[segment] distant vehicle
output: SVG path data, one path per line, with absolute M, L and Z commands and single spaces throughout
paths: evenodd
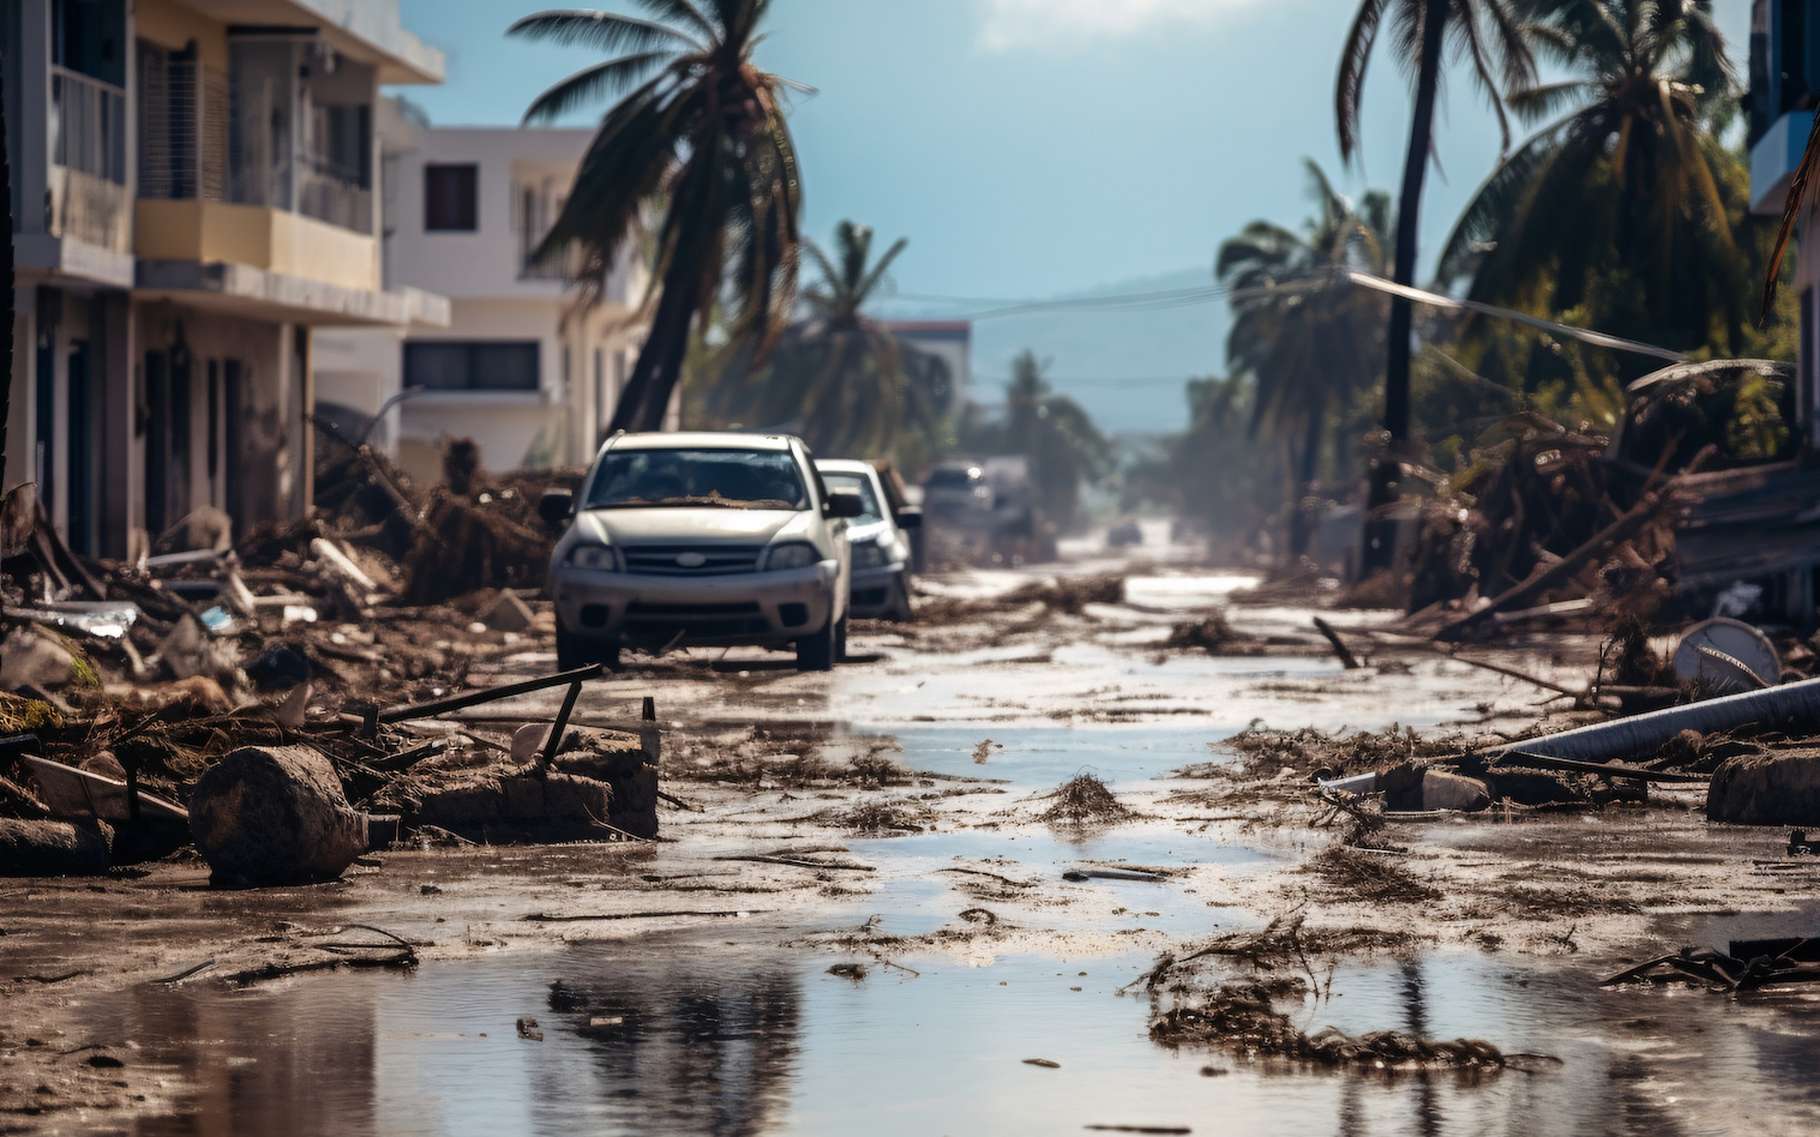
M 927 514 L 947 517 L 989 512 L 992 508 L 993 496 L 981 466 L 968 462 L 945 462 L 936 466 L 924 481 L 923 508 Z
M 1112 549 L 1121 549 L 1141 546 L 1144 542 L 1144 535 L 1140 524 L 1134 520 L 1127 520 L 1110 526 L 1107 535 L 1107 546 Z
M 829 491 L 802 441 L 792 436 L 702 433 L 617 434 L 603 445 L 576 495 L 558 491 L 544 495 L 538 509 L 547 522 L 567 526 L 552 555 L 548 588 L 556 605 L 558 663 L 564 670 L 598 660 L 617 669 L 622 646 L 751 645 L 780 649 L 794 645 L 800 670 L 830 670 L 845 650 L 852 556 L 845 528 L 866 509 L 857 493 Z
M 912 542 L 908 531 L 921 526 L 921 511 L 907 506 L 893 510 L 887 503 L 891 500 L 878 469 L 868 462 L 853 460 L 818 460 L 817 468 L 832 491 L 856 493 L 865 505 L 862 513 L 850 522 L 847 533 L 852 549 L 852 612 L 859 617 L 907 620 L 912 616 L 910 589 Z

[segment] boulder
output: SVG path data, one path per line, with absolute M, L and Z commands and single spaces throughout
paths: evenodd
M 1423 810 L 1447 810 L 1463 812 L 1474 812 L 1488 809 L 1491 803 L 1491 795 L 1485 783 L 1475 778 L 1434 769 L 1424 771 L 1421 785 L 1422 805 Z
M 0 876 L 92 875 L 106 872 L 110 866 L 113 831 L 106 823 L 91 819 L 80 822 L 53 820 L 20 820 L 0 818 Z
M 483 609 L 479 616 L 480 621 L 492 630 L 501 631 L 524 632 L 532 627 L 534 616 L 529 606 L 512 591 L 501 589 L 493 601 Z
M 234 887 L 315 882 L 337 878 L 367 847 L 365 815 L 350 807 L 330 761 L 309 748 L 291 747 L 244 747 L 231 753 L 199 779 L 189 801 L 191 829 L 197 847 L 212 869 L 215 883 Z
M 1728 758 L 1715 769 L 1707 796 L 1706 817 L 1712 821 L 1758 825 L 1797 826 L 1820 826 L 1820 753 L 1756 754 Z
M 1485 783 L 1479 779 L 1414 763 L 1403 763 L 1380 772 L 1378 784 L 1388 810 L 1399 812 L 1445 810 L 1470 812 L 1488 809 L 1492 797 Z

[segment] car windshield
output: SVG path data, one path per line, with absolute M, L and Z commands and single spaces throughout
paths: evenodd
M 935 470 L 927 479 L 926 487 L 930 489 L 966 489 L 978 480 L 978 475 L 970 469 L 948 468 Z
M 590 485 L 585 508 L 687 507 L 698 506 L 755 509 L 804 510 L 808 505 L 807 493 L 795 459 L 787 450 L 677 449 L 611 450 L 603 459 Z
M 852 473 L 824 473 L 824 480 L 832 492 L 846 491 L 856 493 L 863 501 L 863 513 L 853 520 L 857 524 L 873 523 L 883 519 L 883 514 L 874 491 L 871 479 L 862 474 Z

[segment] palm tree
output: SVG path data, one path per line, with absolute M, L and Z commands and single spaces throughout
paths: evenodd
M 1042 373 L 1044 367 L 1028 349 L 1015 358 L 1007 391 L 1007 407 L 1003 431 L 1003 446 L 1012 452 L 1024 455 L 1029 461 L 1032 480 L 1046 515 L 1061 528 L 1069 527 L 1077 515 L 1082 483 L 1104 477 L 1112 468 L 1112 446 L 1073 398 L 1055 394 Z
M 1300 435 L 1292 500 L 1302 504 L 1314 495 L 1327 428 L 1381 373 L 1379 349 L 1386 304 L 1383 294 L 1355 287 L 1337 274 L 1353 268 L 1380 276 L 1385 271 L 1391 226 L 1388 195 L 1369 192 L 1358 210 L 1337 193 L 1317 163 L 1306 161 L 1310 195 L 1318 209 L 1301 234 L 1266 221 L 1255 221 L 1220 247 L 1214 273 L 1233 292 L 1234 321 L 1227 340 L 1228 365 L 1257 384 L 1249 428 L 1254 435 L 1266 425 L 1277 435 Z M 1292 559 L 1306 552 L 1311 526 L 1307 510 L 1299 504 L 1292 510 L 1288 552 Z
M 1706 344 L 1717 316 L 1723 320 L 1734 349 L 1742 332 L 1748 256 L 1733 240 L 1730 213 L 1742 204 L 1728 199 L 1727 180 L 1738 162 L 1716 135 L 1735 103 L 1736 82 L 1708 0 L 1534 0 L 1537 18 L 1527 29 L 1530 40 L 1567 73 L 1562 79 L 1509 92 L 1508 105 L 1523 121 L 1543 124 L 1523 145 L 1507 156 L 1470 201 L 1448 241 L 1440 263 L 1443 281 L 1472 276 L 1472 298 L 1553 313 L 1599 301 L 1603 328 L 1668 346 L 1691 349 Z M 1621 273 L 1625 288 L 1613 289 L 1613 273 Z
M 751 59 L 771 0 L 638 0 L 656 19 L 641 19 L 607 12 L 549 11 L 513 23 L 510 34 L 625 53 L 575 73 L 542 93 L 526 112 L 525 122 L 552 120 L 602 96 L 623 95 L 606 115 L 577 172 L 569 198 L 533 256 L 546 264 L 579 250 L 581 282 L 597 289 L 639 227 L 647 203 L 662 194 L 668 203 L 655 239 L 655 309 L 647 338 L 612 420 L 612 429 L 656 429 L 661 425 L 690 343 L 692 326 L 726 296 L 739 331 L 763 348 L 772 340 L 795 291 L 800 202 L 799 167 L 780 98 L 791 82 L 757 68 Z
M 11 282 L 14 278 L 15 251 L 14 246 L 14 220 L 11 207 L 12 177 L 8 148 L 9 141 L 4 99 L 0 99 L 0 208 L 6 211 L 8 223 L 4 257 L 0 261 L 0 281 L 8 282 L 2 290 L 5 294 L 0 303 L 0 364 L 0 377 L 4 377 L 4 385 L 0 387 L 0 471 L 4 471 L 6 460 L 6 438 L 9 427 L 11 383 L 16 363 L 14 337 L 15 318 L 15 299 Z M 4 68 L 10 62 L 0 57 L 0 87 L 4 82 Z
M 764 424 L 789 423 L 814 449 L 827 454 L 885 455 L 903 447 L 926 446 L 940 428 L 952 382 L 947 365 L 939 357 L 904 343 L 862 310 L 886 282 L 888 269 L 908 244 L 899 238 L 875 262 L 872 258 L 874 230 L 845 220 L 836 228 L 833 258 L 811 241 L 804 244 L 822 279 L 802 294 L 806 317 L 784 329 L 765 369 L 753 372 L 745 345 L 737 345 L 732 365 L 722 373 L 722 416 L 730 420 Z
M 1367 64 L 1387 17 L 1392 23 L 1396 50 L 1415 81 L 1411 126 L 1397 211 L 1398 223 L 1393 279 L 1404 286 L 1415 284 L 1420 203 L 1432 146 L 1433 118 L 1442 77 L 1444 47 L 1451 31 L 1457 53 L 1467 58 L 1474 81 L 1489 95 L 1507 144 L 1509 133 L 1498 96 L 1498 70 L 1507 87 L 1528 86 L 1535 68 L 1513 0 L 1362 0 L 1343 48 L 1336 90 L 1336 119 L 1342 158 L 1349 161 L 1355 155 Z M 1395 296 L 1390 305 L 1383 424 L 1391 442 L 1386 456 L 1373 464 L 1361 570 L 1388 568 L 1393 548 L 1389 523 L 1378 520 L 1381 510 L 1395 500 L 1400 473 L 1399 460 L 1409 435 L 1409 381 L 1413 311 L 1410 300 Z

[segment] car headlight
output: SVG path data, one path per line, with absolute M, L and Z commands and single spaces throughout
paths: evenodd
M 617 550 L 608 546 L 593 544 L 578 544 L 571 549 L 567 558 L 567 564 L 576 568 L 595 571 L 616 572 L 621 570 L 620 558 Z
M 771 549 L 767 556 L 765 566 L 767 570 L 783 570 L 804 568 L 818 563 L 822 558 L 814 546 L 804 542 L 792 542 L 779 545 Z
M 872 540 L 855 544 L 853 548 L 853 563 L 855 568 L 868 568 L 880 566 L 887 561 L 887 548 L 882 540 Z

